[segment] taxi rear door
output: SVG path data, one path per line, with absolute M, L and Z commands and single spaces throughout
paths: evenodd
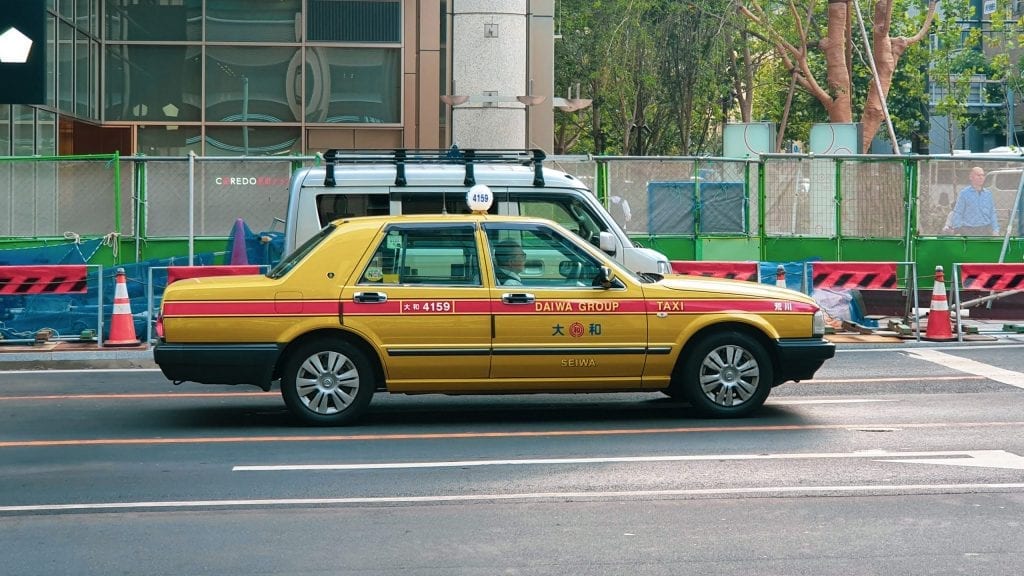
M 491 384 L 495 389 L 551 390 L 640 389 L 646 349 L 647 321 L 642 289 L 630 281 L 608 288 L 591 285 L 603 262 L 576 244 L 579 240 L 570 238 L 543 224 L 509 223 L 483 223 L 492 264 L 487 271 L 491 288 L 494 331 L 492 341 Z M 514 249 L 515 244 L 526 254 L 521 270 L 506 274 L 504 250 Z
M 379 348 L 390 392 L 434 392 L 457 391 L 466 387 L 468 381 L 485 380 L 489 373 L 491 335 L 489 289 L 482 282 L 477 237 L 473 223 L 406 223 L 389 225 L 355 283 L 345 288 L 341 296 L 343 324 L 371 338 Z

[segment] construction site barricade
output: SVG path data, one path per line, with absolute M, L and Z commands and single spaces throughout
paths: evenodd
M 961 290 L 978 290 L 990 292 L 987 295 L 969 304 L 981 303 L 994 300 L 1007 295 L 1024 291 L 1024 264 L 1000 263 L 953 263 L 953 308 L 958 341 L 963 341 L 963 335 L 961 313 L 963 305 L 968 304 L 962 301 Z
M 674 273 L 709 277 L 736 279 L 759 282 L 759 263 L 755 261 L 743 261 L 739 262 L 729 261 L 670 261 Z
M 41 322 L 52 324 L 56 320 L 72 328 L 88 328 L 88 325 L 78 326 L 81 322 L 73 312 L 74 304 L 70 297 L 88 294 L 90 286 L 89 279 L 93 276 L 96 296 L 96 336 L 98 344 L 102 348 L 103 320 L 103 267 L 99 265 L 18 265 L 0 266 L 0 301 L 10 298 L 20 298 L 23 305 L 19 307 L 22 319 L 27 322 L 36 314 Z M 54 329 L 53 325 L 41 325 L 31 329 L 34 337 L 21 339 L 5 339 L 4 342 L 36 342 L 35 333 L 44 328 Z M 57 306 L 41 304 L 51 296 L 69 296 Z M 57 339 L 71 339 L 68 335 L 61 336 L 58 329 Z M 82 330 L 80 329 L 73 339 L 82 339 Z
M 166 272 L 166 281 L 160 288 L 159 292 L 162 296 L 163 289 L 176 281 L 185 279 L 218 276 L 229 276 L 259 274 L 269 271 L 269 265 L 214 265 L 212 266 L 180 266 L 150 267 L 148 279 L 147 310 L 150 320 L 147 324 L 147 342 L 151 342 L 153 327 L 156 317 L 154 313 L 154 303 L 156 295 L 154 276 L 154 272 Z
M 915 262 L 835 262 L 811 261 L 804 264 L 804 278 L 809 279 L 807 293 L 813 296 L 815 290 L 901 290 L 900 280 L 901 274 L 905 281 L 905 287 L 913 301 L 913 315 L 916 327 L 916 338 L 920 341 L 920 312 L 918 299 Z

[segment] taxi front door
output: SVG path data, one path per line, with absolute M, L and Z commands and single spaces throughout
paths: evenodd
M 492 251 L 491 297 L 493 320 L 491 371 L 492 386 L 500 390 L 503 385 L 519 390 L 557 391 L 641 388 L 646 349 L 647 321 L 642 289 L 631 282 L 623 282 L 611 288 L 593 287 L 592 282 L 601 262 L 553 230 L 525 225 L 484 225 Z M 506 276 L 500 268 L 506 256 L 500 252 L 516 245 L 520 243 L 525 260 L 512 283 L 502 283 Z

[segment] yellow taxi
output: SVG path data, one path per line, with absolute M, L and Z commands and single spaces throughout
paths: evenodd
M 402 393 L 485 394 L 591 392 L 660 392 L 689 402 L 699 413 L 714 417 L 743 417 L 763 405 L 772 387 L 790 380 L 809 379 L 835 350 L 824 338 L 824 316 L 811 298 L 796 291 L 737 280 L 632 273 L 573 232 L 545 219 L 478 214 L 456 215 L 361 217 L 333 221 L 265 275 L 196 278 L 174 282 L 163 295 L 153 357 L 168 380 L 213 384 L 251 384 L 269 390 L 278 379 L 285 404 L 298 420 L 313 425 L 346 425 L 362 415 L 376 392 Z

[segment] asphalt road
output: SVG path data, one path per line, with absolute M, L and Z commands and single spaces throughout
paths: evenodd
M 173 386 L 154 370 L 0 372 L 0 575 L 457 574 L 801 574 L 1024 574 L 1024 344 L 1003 341 L 990 346 L 843 346 L 815 380 L 778 387 L 757 417 L 727 421 L 700 420 L 688 407 L 660 395 L 545 395 L 502 397 L 377 397 L 360 426 L 330 429 L 302 428 L 291 421 L 278 394 L 251 388 Z

